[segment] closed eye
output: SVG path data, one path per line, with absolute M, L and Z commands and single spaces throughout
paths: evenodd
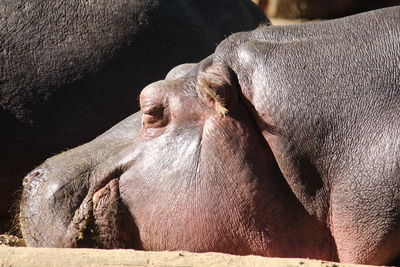
M 162 127 L 166 125 L 168 121 L 168 117 L 166 113 L 165 107 L 161 104 L 157 104 L 155 105 L 147 105 L 143 107 L 142 106 L 143 117 L 142 121 L 145 128 L 155 128 Z
M 141 111 L 145 114 L 150 114 L 163 112 L 164 108 L 164 106 L 163 105 L 159 103 L 160 104 L 146 104 L 141 107 Z

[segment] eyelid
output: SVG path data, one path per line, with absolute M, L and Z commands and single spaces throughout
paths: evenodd
M 141 110 L 143 114 L 149 114 L 154 113 L 163 109 L 164 109 L 164 106 L 160 103 L 156 103 L 158 104 L 147 104 L 146 106 L 146 104 L 141 107 Z

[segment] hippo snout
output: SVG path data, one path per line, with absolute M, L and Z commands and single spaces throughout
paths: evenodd
M 86 173 L 84 171 L 78 175 L 75 171 L 73 176 L 58 176 L 58 169 L 53 170 L 43 165 L 29 173 L 24 179 L 23 185 L 24 187 L 20 214 L 21 228 L 28 246 L 75 247 L 101 247 L 105 248 L 120 247 L 126 247 L 126 244 L 132 244 L 124 236 L 132 237 L 135 235 L 122 235 L 118 229 L 128 229 L 121 226 L 122 218 L 126 218 L 126 210 L 120 200 L 119 185 L 119 179 L 120 173 L 115 171 L 108 173 L 101 178 L 93 178 L 93 172 Z
M 48 159 L 41 165 L 29 173 L 23 180 L 23 190 L 20 208 L 21 231 L 28 246 L 51 247 L 101 247 L 105 248 L 120 247 L 141 247 L 135 243 L 137 232 L 133 218 L 127 211 L 120 197 L 120 186 L 119 181 L 124 172 L 123 165 L 131 163 L 130 159 L 123 161 L 119 158 L 115 157 L 115 153 L 121 152 L 134 141 L 140 129 L 141 114 L 139 113 L 122 121 L 118 127 L 113 128 L 112 133 L 99 136 L 90 143 L 65 152 Z M 131 131 L 125 131 L 126 127 Z
M 20 219 L 22 232 L 26 239 L 27 245 L 34 246 L 61 246 L 64 234 L 68 226 L 68 223 L 71 219 L 70 211 L 77 210 L 88 191 L 88 182 L 77 180 L 60 179 L 58 175 L 53 175 L 58 172 L 50 169 L 44 164 L 31 172 L 24 178 L 23 183 L 24 188 L 21 201 Z

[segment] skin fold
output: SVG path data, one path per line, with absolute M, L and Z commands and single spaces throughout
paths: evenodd
M 197 252 L 215 251 L 241 255 L 251 254 L 276 257 L 298 257 L 368 264 L 391 264 L 399 257 L 400 217 L 399 142 L 400 72 L 400 7 L 395 7 L 325 22 L 303 25 L 259 28 L 253 31 L 235 34 L 223 41 L 212 55 L 197 64 L 179 66 L 170 71 L 166 79 L 146 86 L 140 94 L 141 112 L 134 114 L 91 142 L 48 159 L 25 177 L 20 216 L 23 235 L 29 246 L 131 248 L 149 250 L 185 250 Z

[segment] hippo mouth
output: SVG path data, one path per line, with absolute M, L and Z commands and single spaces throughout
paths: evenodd
M 113 248 L 135 248 L 134 243 L 134 233 L 130 230 L 134 229 L 131 217 L 128 212 L 120 197 L 119 184 L 119 180 L 122 172 L 114 172 L 96 185 L 91 187 L 81 204 L 75 212 L 71 221 L 66 231 L 63 241 L 63 247 L 70 247 Z

